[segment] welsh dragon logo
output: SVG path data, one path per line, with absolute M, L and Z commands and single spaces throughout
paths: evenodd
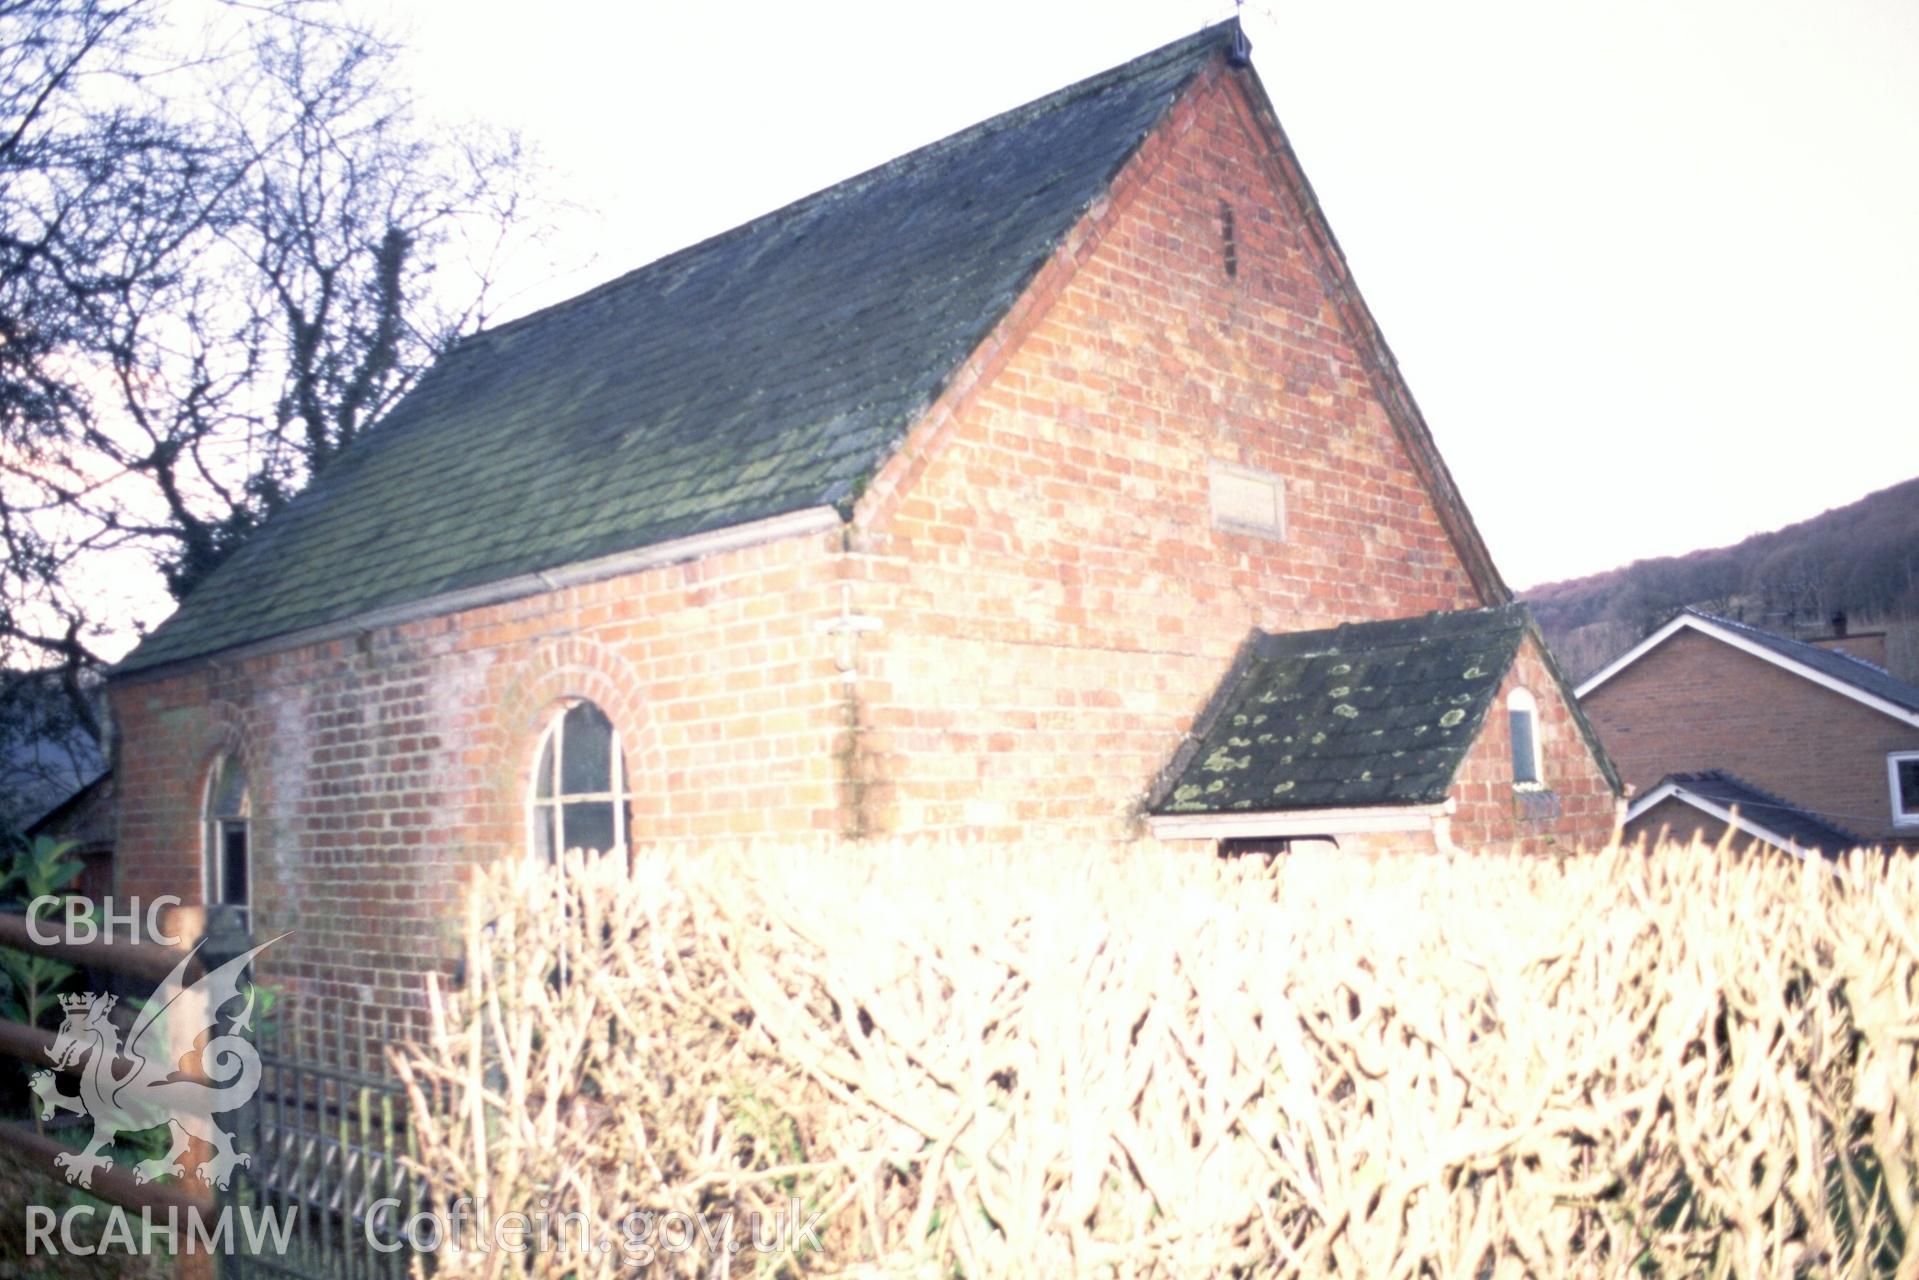
M 137 1182 L 185 1174 L 180 1159 L 193 1138 L 208 1144 L 215 1154 L 196 1169 L 200 1179 L 224 1190 L 236 1168 L 250 1165 L 251 1156 L 234 1150 L 233 1137 L 213 1122 L 213 1115 L 244 1106 L 259 1088 L 262 1067 L 257 1052 L 242 1034 L 251 1028 L 255 991 L 239 979 L 246 965 L 275 938 L 223 964 L 189 985 L 182 980 L 193 956 L 184 957 L 137 1014 L 123 1048 L 118 1026 L 109 1019 L 117 997 L 95 994 L 61 997 L 66 1017 L 48 1054 L 57 1068 L 69 1069 L 85 1055 L 78 1095 L 62 1094 L 54 1070 L 37 1071 L 30 1083 L 46 1120 L 62 1109 L 89 1116 L 95 1124 L 92 1138 L 84 1150 L 55 1157 L 71 1183 L 90 1188 L 93 1172 L 112 1160 L 105 1152 L 119 1134 L 168 1125 L 172 1145 L 164 1156 L 139 1162 L 133 1171 Z M 202 1080 L 182 1073 L 180 1060 L 204 1035 L 217 1032 L 223 1008 L 244 995 L 245 1005 L 225 1033 L 213 1034 L 199 1050 Z

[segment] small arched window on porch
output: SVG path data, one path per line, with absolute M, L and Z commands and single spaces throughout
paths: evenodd
M 627 844 L 627 793 L 619 738 L 610 720 L 592 702 L 575 701 L 558 714 L 547 729 L 537 761 L 529 806 L 529 848 L 533 855 L 553 863 L 561 850 L 583 849 L 604 852 Z
M 243 766 L 231 752 L 220 757 L 210 775 L 207 786 L 204 817 L 205 900 L 210 904 L 230 904 L 242 909 L 243 914 L 250 905 L 250 837 L 251 803 L 250 791 Z
M 1509 718 L 1513 783 L 1516 788 L 1535 789 L 1544 786 L 1537 728 L 1537 704 L 1532 695 L 1524 688 L 1512 690 L 1507 701 Z

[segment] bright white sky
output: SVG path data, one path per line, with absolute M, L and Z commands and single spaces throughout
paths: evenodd
M 1919 472 L 1919 4 L 1911 0 L 1638 0 L 1610 3 L 1253 0 L 1244 15 L 1257 67 L 1353 267 L 1507 579 L 1520 587 L 1737 539 L 1818 512 Z M 554 193 L 574 206 L 549 251 L 565 272 L 530 257 L 510 280 L 501 319 L 559 299 L 952 131 L 1179 37 L 1232 12 L 1215 0 L 973 0 L 968 5 L 736 3 L 725 9 L 580 0 L 411 0 L 392 7 L 364 2 L 412 31 L 420 95 L 433 111 L 515 126 L 546 153 Z

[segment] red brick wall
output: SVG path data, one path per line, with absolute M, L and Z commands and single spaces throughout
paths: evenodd
M 1619 819 L 1618 801 L 1580 732 L 1565 697 L 1561 696 L 1535 640 L 1528 636 L 1501 687 L 1477 742 L 1461 767 L 1451 792 L 1458 807 L 1450 825 L 1453 842 L 1469 851 L 1543 853 L 1596 847 L 1612 837 Z M 1537 707 L 1536 730 L 1544 792 L 1526 796 L 1513 787 L 1511 730 L 1506 699 L 1520 687 L 1532 694 Z
M 1267 168 L 1248 108 L 1229 78 L 1212 77 L 1190 94 L 1118 179 L 1113 193 L 1038 278 L 1031 293 L 870 488 L 856 515 L 860 611 L 880 619 L 883 629 L 862 639 L 865 799 L 874 831 L 970 828 L 1006 836 L 1111 836 L 1127 832 L 1148 783 L 1164 765 L 1251 627 L 1283 631 L 1482 604 L 1375 394 L 1368 372 L 1328 297 L 1300 209 Z M 1213 459 L 1284 476 L 1288 510 L 1284 541 L 1213 528 L 1206 485 Z M 1238 272 L 1224 270 L 1220 202 L 1233 206 Z
M 1588 694 L 1582 703 L 1627 781 L 1643 792 L 1668 773 L 1719 767 L 1871 839 L 1893 835 L 1885 756 L 1890 751 L 1919 749 L 1919 730 L 1713 638 L 1685 627 Z
M 418 970 L 445 963 L 464 868 L 522 847 L 525 791 L 541 732 L 564 696 L 592 698 L 622 729 L 637 839 L 962 830 L 1029 840 L 1137 835 L 1139 803 L 1251 627 L 1288 630 L 1482 604 L 1377 398 L 1371 377 L 1322 282 L 1328 272 L 1288 188 L 1274 181 L 1241 90 L 1215 72 L 1184 100 L 864 494 L 849 531 L 797 539 L 299 650 L 118 684 L 114 701 L 124 735 L 119 892 L 199 897 L 199 804 L 210 763 L 223 748 L 242 752 L 256 792 L 255 877 L 260 932 L 297 931 L 265 964 L 269 979 L 348 999 L 406 1003 Z M 1206 491 L 1213 459 L 1283 475 L 1289 525 L 1283 542 L 1213 529 Z M 1234 206 L 1237 274 L 1224 272 L 1220 201 Z M 1475 816 L 1488 839 L 1504 828 Z
M 457 923 L 463 871 L 474 861 L 525 848 L 524 803 L 541 735 L 565 697 L 596 701 L 620 728 L 636 835 L 666 840 L 836 829 L 843 821 L 834 752 L 844 717 L 829 638 L 817 629 L 837 608 L 837 533 L 772 544 L 298 650 L 115 684 L 112 701 L 122 734 L 117 893 L 201 900 L 200 805 L 209 769 L 220 751 L 239 751 L 252 785 L 256 934 L 295 933 L 262 958 L 266 980 L 313 993 L 398 1007 L 412 1001 L 419 970 L 444 964 Z

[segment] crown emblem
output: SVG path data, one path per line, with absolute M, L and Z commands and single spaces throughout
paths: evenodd
M 61 1006 L 68 1014 L 85 1013 L 96 1009 L 102 1015 L 110 1012 L 117 999 L 114 995 L 99 996 L 89 993 L 73 995 L 63 995 L 59 997 Z

